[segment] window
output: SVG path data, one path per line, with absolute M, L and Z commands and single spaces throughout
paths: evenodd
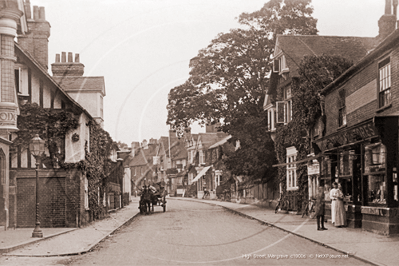
M 287 168 L 287 190 L 297 190 L 298 188 L 297 182 L 296 165 L 294 162 L 296 161 L 296 158 L 297 152 L 295 147 L 289 147 L 291 148 L 287 148 L 286 162 L 288 163 Z
M 390 104 L 391 104 L 391 70 L 390 58 L 387 58 L 382 61 L 379 64 L 379 108 L 381 108 Z
M 275 130 L 276 118 L 276 112 L 275 108 L 272 108 L 267 110 L 268 114 L 268 130 L 273 131 Z
M 284 101 L 280 101 L 276 102 L 276 122 L 278 123 L 282 123 L 286 124 L 290 122 L 292 119 L 292 101 L 291 96 L 292 98 L 291 91 L 291 87 L 290 86 L 286 87 L 285 86 L 283 93 Z
M 386 175 L 385 171 L 386 159 L 385 161 L 386 153 L 386 147 L 381 143 L 376 143 L 365 146 L 364 161 L 365 167 L 364 171 L 364 175 L 368 175 L 368 180 L 367 185 L 368 187 L 367 192 L 367 200 L 368 204 L 378 205 L 383 204 L 381 205 L 387 204 L 387 199 L 388 193 L 387 184 L 385 176 Z
M 89 200 L 88 185 L 88 180 L 86 176 L 84 179 L 84 206 L 87 211 L 89 208 Z
M 343 89 L 339 91 L 339 127 L 347 125 L 346 124 L 346 114 L 345 97 L 345 90 Z
M 282 56 L 274 60 L 274 64 L 273 66 L 274 72 L 280 72 L 278 73 L 284 72 L 288 72 L 288 67 L 286 63 L 286 59 L 284 55 L 282 55 Z

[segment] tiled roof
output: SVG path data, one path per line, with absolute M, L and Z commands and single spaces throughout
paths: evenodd
M 65 91 L 69 92 L 70 91 L 96 91 L 101 92 L 105 97 L 105 84 L 104 77 L 100 76 L 96 77 L 72 76 L 56 76 L 52 78 L 54 78 L 58 84 L 63 87 Z
M 171 145 L 171 154 L 172 160 L 175 160 L 187 158 L 187 152 L 184 141 L 183 140 L 179 140 L 177 141 Z
M 324 87 L 323 91 L 320 93 L 324 95 L 334 88 L 340 85 L 353 76 L 361 69 L 368 65 L 371 62 L 377 58 L 382 54 L 390 49 L 399 42 L 399 29 L 396 29 L 376 46 L 373 50 L 347 70 L 325 88 Z
M 211 149 L 215 148 L 224 144 L 230 139 L 231 139 L 232 136 L 230 135 L 217 142 L 209 147 L 209 149 Z
M 371 50 L 376 46 L 377 42 L 376 38 L 362 37 L 352 37 L 330 36 L 308 35 L 278 35 L 276 45 L 275 56 L 282 52 L 285 56 L 287 65 L 290 70 L 290 76 L 297 76 L 298 74 L 297 70 L 300 63 L 304 56 L 309 55 L 317 55 L 319 56 L 323 54 L 334 55 L 339 55 L 356 63 L 362 58 Z
M 152 165 L 153 160 L 153 156 L 156 156 L 156 153 L 158 145 L 156 144 L 148 144 L 148 149 L 140 148 L 135 152 L 135 156 L 133 157 L 131 162 L 130 162 L 129 166 L 140 166 L 149 164 Z
M 203 148 L 206 149 L 210 147 L 212 145 L 216 143 L 229 135 L 225 134 L 227 133 L 220 132 L 216 132 L 214 133 L 200 133 L 198 134 L 202 144 Z

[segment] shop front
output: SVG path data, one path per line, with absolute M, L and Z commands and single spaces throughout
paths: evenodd
M 397 173 L 398 161 L 398 117 L 393 115 L 388 117 L 375 117 L 348 128 L 344 128 L 335 133 L 314 141 L 318 148 L 316 152 L 322 155 L 319 159 L 320 169 L 319 185 L 325 186 L 326 214 L 327 218 L 331 216 L 330 203 L 328 192 L 335 181 L 339 184 L 345 197 L 345 205 L 348 227 L 358 228 L 386 235 L 399 234 L 398 183 Z

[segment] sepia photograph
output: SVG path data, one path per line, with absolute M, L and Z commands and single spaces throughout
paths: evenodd
M 123 266 L 140 265 L 399 265 L 399 186 L 398 182 L 399 154 L 399 35 L 398 0 L 0 0 L 0 266 L 92 265 Z

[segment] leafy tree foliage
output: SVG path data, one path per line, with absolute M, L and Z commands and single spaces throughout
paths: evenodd
M 230 155 L 226 162 L 234 170 L 233 174 L 245 174 L 260 177 L 264 176 L 271 171 L 270 167 L 274 163 L 275 157 L 271 151 L 272 142 L 267 132 L 267 118 L 262 106 L 265 92 L 269 81 L 268 77 L 271 67 L 271 57 L 274 51 L 275 40 L 276 34 L 317 34 L 316 20 L 311 17 L 313 10 L 310 4 L 311 0 L 271 0 L 260 10 L 253 13 L 242 13 L 238 20 L 244 28 L 238 29 L 233 29 L 226 33 L 221 33 L 205 48 L 199 51 L 198 55 L 190 61 L 190 77 L 185 83 L 172 89 L 169 94 L 168 113 L 167 123 L 181 132 L 192 123 L 196 121 L 203 125 L 209 123 L 222 122 L 222 130 L 232 135 L 232 141 L 239 139 L 241 143 L 241 149 L 237 152 Z

